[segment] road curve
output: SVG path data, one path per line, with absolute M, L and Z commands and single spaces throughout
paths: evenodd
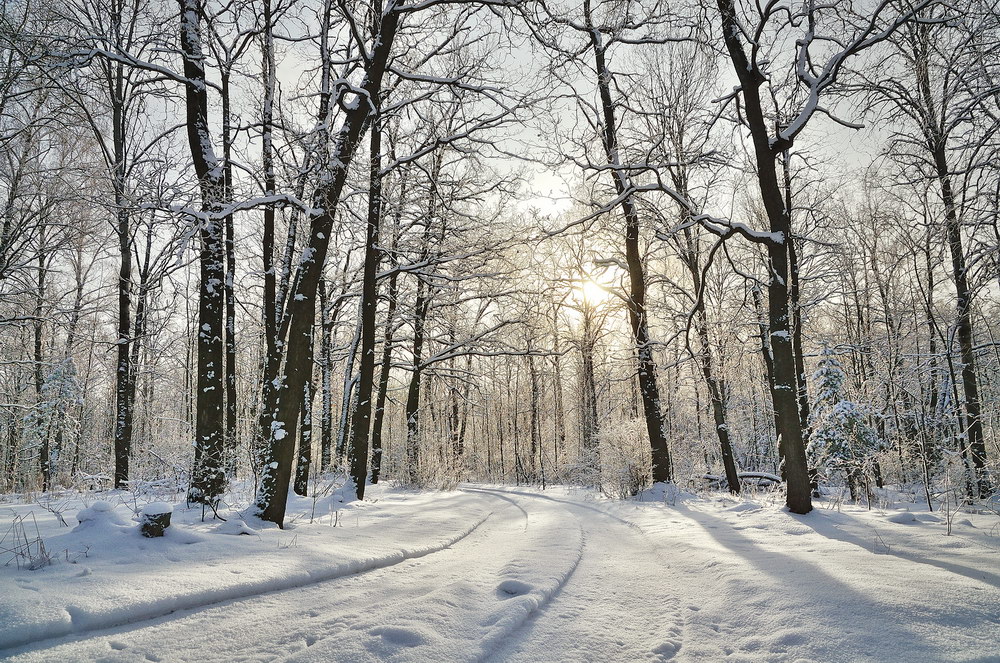
M 682 647 L 677 602 L 669 596 L 670 571 L 641 532 L 583 501 L 502 489 L 470 488 L 494 512 L 482 525 L 450 547 L 403 563 L 293 589 L 259 594 L 114 628 L 36 643 L 6 659 L 18 663 L 46 661 L 203 661 L 352 661 L 668 661 Z

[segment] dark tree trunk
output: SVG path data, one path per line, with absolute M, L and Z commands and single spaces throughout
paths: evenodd
M 197 340 L 197 399 L 195 432 L 196 460 L 189 495 L 191 501 L 214 503 L 225 489 L 224 452 L 224 353 L 223 349 L 224 319 L 225 250 L 222 223 L 220 218 L 224 197 L 224 171 L 213 153 L 208 118 L 208 105 L 204 58 L 202 50 L 200 20 L 202 9 L 198 0 L 180 0 L 180 39 L 186 82 L 187 129 L 189 146 L 200 187 L 204 217 L 198 221 L 201 246 L 199 254 L 200 276 Z
M 690 230 L 685 228 L 685 248 L 683 258 L 692 279 L 692 284 L 696 294 L 694 306 L 694 320 L 700 348 L 698 356 L 704 378 L 708 389 L 716 432 L 720 445 L 721 455 L 729 489 L 732 494 L 739 494 L 741 490 L 740 482 L 730 439 L 726 413 L 726 405 L 722 385 L 715 372 L 713 356 L 709 339 L 707 310 L 705 302 L 700 250 Z
M 116 489 L 126 489 L 129 476 L 129 460 L 131 455 L 133 404 L 130 398 L 133 367 L 129 364 L 131 320 L 132 239 L 125 190 L 126 177 L 124 123 L 124 64 L 111 65 L 114 72 L 110 81 L 112 100 L 112 123 L 114 160 L 112 175 L 116 210 L 116 231 L 119 247 L 119 270 L 117 282 L 118 302 L 117 359 L 115 382 L 116 402 L 115 406 L 114 441 L 115 469 L 114 484 Z
M 76 342 L 79 323 L 83 308 L 84 297 L 85 275 L 82 268 L 83 257 L 82 250 L 78 249 L 76 253 L 76 266 L 75 273 L 76 279 L 73 304 L 67 328 L 63 360 L 68 366 L 73 360 L 73 352 Z M 66 435 L 67 411 L 72 405 L 64 403 L 61 398 L 56 414 L 55 435 L 52 446 L 53 450 L 61 457 L 63 453 L 63 446 Z M 71 476 L 76 474 L 76 462 L 71 462 Z M 76 405 L 82 407 L 82 397 Z M 76 456 L 76 448 L 70 460 Z
M 266 437 L 266 428 L 273 419 L 275 380 L 281 357 L 278 348 L 278 328 L 280 313 L 276 304 L 277 283 L 274 260 L 275 232 L 275 208 L 273 204 L 266 204 L 263 211 L 262 248 L 263 274 L 262 315 L 263 321 L 264 349 L 262 364 L 258 438 L 255 453 L 255 461 L 259 460 Z M 262 66 L 263 100 L 261 110 L 262 161 L 265 196 L 273 196 L 276 186 L 273 149 L 273 110 L 276 79 L 272 25 L 272 10 L 270 0 L 262 0 L 263 27 Z
M 293 487 L 293 491 L 300 496 L 306 496 L 308 492 L 308 483 L 312 460 L 313 431 L 312 420 L 313 401 L 315 392 L 314 382 L 311 374 L 304 387 L 305 391 L 299 421 L 299 433 L 298 452 Z M 310 337 L 310 375 L 311 371 L 314 341 Z
M 417 282 L 413 319 L 412 371 L 405 404 L 407 473 L 411 484 L 420 480 L 420 401 L 423 372 L 423 348 L 425 336 L 425 325 L 430 305 L 429 285 L 423 275 L 418 272 L 416 276 Z M 430 246 L 432 238 L 432 227 L 436 212 L 437 200 L 437 184 L 441 166 L 441 152 L 436 152 L 429 172 L 428 185 L 428 201 L 422 239 L 421 252 L 418 259 L 420 263 L 426 262 L 430 255 Z
M 529 466 L 532 480 L 536 480 L 538 471 L 542 464 L 541 458 L 542 448 L 541 450 L 539 405 L 540 397 L 540 381 L 534 355 L 528 354 L 527 359 L 530 382 L 530 462 Z
M 764 309 L 762 296 L 759 290 L 755 285 L 751 292 L 758 318 L 758 325 L 761 355 L 764 363 L 767 392 L 771 397 L 773 403 L 774 393 L 774 382 L 773 363 L 769 338 L 769 327 Z M 785 456 L 784 446 L 781 437 L 776 433 L 779 429 L 776 413 L 772 413 L 772 420 L 777 438 L 777 448 L 779 460 L 779 470 L 783 481 L 787 481 L 784 462 Z
M 664 482 L 672 480 L 670 455 L 664 429 L 653 348 L 649 334 L 646 306 L 646 291 L 644 267 L 639 247 L 639 217 L 631 191 L 633 187 L 620 163 L 616 123 L 611 95 L 611 75 L 607 65 L 602 33 L 593 24 L 589 0 L 584 0 L 584 14 L 594 56 L 602 109 L 601 127 L 604 147 L 625 221 L 625 258 L 629 279 L 628 306 L 629 320 L 636 349 L 638 380 L 651 452 L 652 482 Z
M 7 449 L 6 460 L 6 464 L 4 468 L 4 477 L 6 481 L 7 490 L 12 492 L 15 486 L 17 474 L 17 461 L 18 449 L 20 445 L 20 437 L 19 433 L 21 429 L 16 412 L 12 407 L 8 411 L 6 419 L 6 443 Z M 14 402 L 15 399 L 10 395 L 6 395 L 5 402 Z
M 745 120 L 749 127 L 754 147 L 758 186 L 774 240 L 766 242 L 770 277 L 768 287 L 768 312 L 774 384 L 772 395 L 778 434 L 784 447 L 784 465 L 787 482 L 786 504 L 792 512 L 803 514 L 812 510 L 810 482 L 798 405 L 796 370 L 789 306 L 789 244 L 792 240 L 790 212 L 786 207 L 776 172 L 777 157 L 791 146 L 771 139 L 768 121 L 764 114 L 760 88 L 765 81 L 763 74 L 749 62 L 743 48 L 740 27 L 732 0 L 717 0 L 722 23 L 722 33 L 735 73 L 739 80 Z
M 802 310 L 801 305 L 799 264 L 795 239 L 789 235 L 787 242 L 789 262 L 790 288 L 790 303 L 792 340 L 796 375 L 796 390 L 799 412 L 800 425 L 804 447 L 808 447 L 810 411 L 802 343 Z M 782 156 L 784 179 L 786 213 L 790 216 L 793 211 L 791 193 L 791 175 L 788 161 L 789 157 L 787 150 Z
M 308 258 L 299 263 L 292 296 L 288 298 L 288 328 L 284 372 L 279 376 L 285 386 L 275 400 L 277 405 L 269 422 L 262 427 L 267 437 L 263 469 L 256 505 L 261 518 L 282 525 L 294 453 L 295 428 L 304 393 L 307 348 L 305 344 L 314 322 L 316 293 L 332 235 L 334 215 L 346 180 L 348 168 L 370 119 L 371 107 L 363 100 L 378 95 L 394 41 L 400 13 L 391 11 L 382 16 L 374 41 L 374 47 L 361 87 L 366 94 L 358 96 L 358 104 L 346 112 L 344 122 L 336 137 L 329 174 L 321 188 L 317 191 L 315 206 L 323 211 L 310 217 L 310 229 L 307 245 Z
M 236 316 L 234 286 L 236 263 L 234 229 L 234 215 L 228 212 L 223 220 L 225 236 L 224 242 L 225 260 L 224 302 L 225 308 L 225 406 L 224 439 L 225 466 L 227 474 L 231 476 L 235 473 L 238 442 L 237 437 L 237 372 Z M 232 142 L 231 112 L 230 105 L 230 72 L 225 70 L 222 77 L 222 110 L 223 172 L 223 200 L 228 206 L 233 200 L 233 171 L 231 158 Z
M 335 450 L 335 462 L 338 467 L 343 465 L 351 435 L 351 423 L 353 396 L 358 381 L 357 376 L 354 372 L 354 368 L 361 339 L 361 331 L 362 321 L 360 315 L 356 322 L 354 334 L 345 359 L 345 363 L 342 386 L 342 393 L 340 419 Z M 336 319 L 336 306 L 332 318 Z
M 333 365 L 332 354 L 332 323 L 329 318 L 330 307 L 327 280 L 321 279 L 319 286 L 320 310 L 320 328 L 321 332 L 320 353 L 321 430 L 320 450 L 321 460 L 321 471 L 326 472 L 331 465 L 333 445 L 332 382 Z
M 555 466 L 559 467 L 561 452 L 565 446 L 566 432 L 563 396 L 560 337 L 558 323 L 558 309 L 553 307 L 553 375 L 554 415 L 555 419 L 554 428 L 554 456 Z
M 593 312 L 585 305 L 583 316 L 583 338 L 581 344 L 581 376 L 583 396 L 581 400 L 582 416 L 581 430 L 583 451 L 589 456 L 587 463 L 596 463 L 597 459 L 593 457 L 598 445 L 599 422 L 598 418 L 597 395 L 594 362 L 594 353 L 596 341 L 596 332 L 593 328 Z
M 370 146 L 369 193 L 360 313 L 361 319 L 360 359 L 357 394 L 352 419 L 351 447 L 348 455 L 351 477 L 354 482 L 357 499 L 363 499 L 368 471 L 369 434 L 372 411 L 371 399 L 373 390 L 375 359 L 375 336 L 377 293 L 376 273 L 380 257 L 378 248 L 380 219 L 382 204 L 381 148 L 381 128 L 378 116 L 380 101 L 376 96 L 372 100 L 374 117 L 370 131 Z
M 132 409 L 136 410 L 137 396 L 140 373 L 140 365 L 146 332 L 148 313 L 148 299 L 150 292 L 150 282 L 151 260 L 154 239 L 153 232 L 147 234 L 142 257 L 138 265 L 139 271 L 135 302 L 135 313 L 132 330 L 132 337 L 129 363 L 131 370 L 128 386 L 128 402 L 132 404 Z M 148 436 L 144 437 L 145 429 L 140 425 L 139 440 L 148 442 Z M 152 381 L 147 379 L 147 385 Z
M 33 333 L 33 347 L 34 381 L 36 401 L 36 408 L 41 406 L 44 398 L 44 309 L 46 290 L 47 273 L 46 260 L 47 254 L 44 250 L 40 250 L 37 257 L 37 286 L 34 312 Z M 47 491 L 51 488 L 52 469 L 48 426 L 43 427 L 36 424 L 36 432 L 39 444 L 39 470 L 41 474 L 43 491 Z M 44 226 L 41 231 L 40 246 L 45 247 Z
M 418 286 L 414 312 L 414 333 L 412 351 L 413 366 L 407 393 L 405 412 L 407 430 L 406 439 L 406 453 L 408 477 L 411 483 L 416 483 L 420 478 L 419 467 L 420 460 L 419 437 L 419 417 L 420 395 L 422 372 L 422 356 L 425 331 L 424 327 L 429 306 L 426 291 L 426 286 L 422 277 L 418 276 Z
M 973 469 L 973 480 L 976 496 L 982 498 L 989 497 L 992 492 L 992 484 L 987 469 L 987 457 L 977 376 L 972 317 L 972 292 L 968 283 L 967 270 L 961 235 L 961 227 L 958 219 L 943 147 L 934 155 L 945 205 L 947 241 L 951 255 L 956 292 L 957 327 L 961 365 L 960 370 L 963 389 L 966 420 L 966 444 Z
M 387 305 L 384 335 L 378 387 L 374 410 L 372 433 L 371 482 L 377 485 L 381 472 L 381 466 L 383 450 L 382 435 L 385 416 L 389 380 L 391 372 L 391 364 L 395 318 L 397 303 L 397 287 L 398 271 L 393 271 L 389 278 L 386 297 Z M 391 252 L 395 251 L 395 236 Z M 390 262 L 395 268 L 395 258 Z

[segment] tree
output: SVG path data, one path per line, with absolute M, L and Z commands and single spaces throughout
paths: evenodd
M 334 217 L 351 164 L 362 136 L 368 127 L 373 109 L 370 99 L 378 98 L 402 12 L 402 3 L 390 3 L 379 15 L 367 42 L 356 44 L 366 56 L 359 61 L 361 82 L 356 87 L 343 78 L 332 92 L 343 111 L 343 122 L 330 152 L 330 161 L 322 166 L 328 170 L 314 197 L 319 213 L 311 216 L 306 251 L 296 270 L 293 291 L 287 305 L 288 326 L 282 370 L 276 378 L 282 386 L 268 424 L 263 431 L 265 442 L 263 470 L 256 505 L 262 519 L 283 525 L 286 497 L 291 475 L 297 422 L 305 393 L 308 353 L 308 342 L 315 316 L 315 299 L 331 236 Z M 327 122 L 329 118 L 321 117 L 320 122 Z
M 656 39 L 639 36 L 640 32 L 649 32 L 665 21 L 663 8 L 658 2 L 642 9 L 642 17 L 633 18 L 628 12 L 621 14 L 609 3 L 593 3 L 589 0 L 583 0 L 579 18 L 555 13 L 551 7 L 541 4 L 541 17 L 533 17 L 534 33 L 544 46 L 564 60 L 574 64 L 582 52 L 589 50 L 594 64 L 585 71 L 596 88 L 597 102 L 589 102 L 577 96 L 577 103 L 600 143 L 602 156 L 595 164 L 587 155 L 581 160 L 599 173 L 608 172 L 612 181 L 614 196 L 610 203 L 597 205 L 597 214 L 607 214 L 618 207 L 624 220 L 623 237 L 625 271 L 627 275 L 626 299 L 629 322 L 635 346 L 636 370 L 651 458 L 652 480 L 656 482 L 672 481 L 672 472 L 669 446 L 666 437 L 647 307 L 647 276 L 640 245 L 641 222 L 632 167 L 625 159 L 620 141 L 617 115 L 621 102 L 611 94 L 616 80 L 609 63 L 611 50 L 618 44 L 656 43 Z M 543 28 L 546 24 L 569 28 L 583 39 L 583 45 L 562 45 L 559 35 L 549 36 Z
M 208 115 L 207 81 L 202 43 L 201 19 L 205 9 L 199 0 L 180 0 L 180 40 L 184 66 L 188 143 L 201 195 L 201 213 L 195 216 L 201 245 L 199 253 L 200 276 L 197 339 L 197 375 L 195 443 L 195 465 L 188 496 L 190 500 L 210 504 L 217 502 L 226 485 L 224 454 L 224 351 L 223 347 L 225 302 L 224 285 L 226 281 L 224 228 L 226 193 L 224 166 L 216 157 L 213 147 Z
M 989 48 L 982 7 L 974 3 L 967 14 L 953 17 L 951 8 L 930 6 L 919 11 L 919 21 L 908 24 L 888 40 L 882 75 L 868 80 L 865 87 L 872 105 L 894 126 L 890 148 L 906 172 L 934 182 L 938 188 L 944 232 L 951 259 L 951 273 L 955 286 L 955 303 L 964 414 L 964 444 L 971 461 L 973 497 L 988 497 L 992 491 L 992 483 L 986 468 L 987 462 L 973 322 L 975 289 L 970 282 L 970 270 L 963 230 L 967 215 L 985 195 L 978 181 L 990 159 L 983 149 L 993 131 L 994 121 L 988 118 L 984 128 L 979 118 L 995 93 L 995 86 L 983 77 L 977 63 Z
M 793 338 L 790 284 L 798 268 L 792 261 L 792 238 L 790 197 L 777 172 L 801 134 L 817 114 L 832 115 L 820 105 L 822 96 L 836 84 L 846 63 L 853 57 L 890 37 L 899 27 L 915 19 L 917 11 L 930 2 L 919 2 L 895 14 L 895 2 L 885 0 L 864 15 L 855 15 L 842 3 L 820 5 L 808 3 L 798 10 L 772 3 L 766 6 L 745 6 L 733 0 L 717 0 L 722 42 L 740 86 L 729 98 L 741 100 L 739 122 L 749 131 L 753 147 L 752 157 L 756 170 L 758 188 L 769 225 L 769 233 L 755 233 L 740 225 L 724 224 L 723 234 L 739 234 L 766 247 L 768 254 L 768 304 L 772 366 L 774 385 L 772 393 L 778 435 L 784 451 L 788 509 L 796 513 L 807 513 L 812 509 L 809 477 L 798 398 L 800 392 Z M 794 52 L 784 60 L 792 73 L 793 84 L 785 86 L 778 70 L 780 49 L 790 32 L 803 34 L 795 41 Z M 768 96 L 777 108 L 768 110 Z M 825 37 L 823 29 L 838 34 Z
M 858 501 L 860 484 L 867 486 L 866 476 L 870 473 L 874 455 L 883 449 L 884 444 L 875 431 L 867 424 L 868 414 L 865 408 L 843 396 L 846 376 L 833 350 L 828 346 L 824 346 L 817 371 L 813 375 L 816 392 L 812 405 L 810 445 L 808 451 L 816 467 L 830 471 L 843 471 L 846 475 L 852 500 Z
M 53 81 L 73 104 L 75 118 L 90 129 L 100 151 L 106 178 L 113 194 L 109 206 L 118 247 L 116 371 L 115 376 L 115 413 L 113 437 L 116 488 L 123 489 L 130 477 L 129 467 L 132 450 L 137 367 L 133 360 L 138 354 L 140 339 L 133 335 L 133 329 L 142 327 L 141 311 L 146 302 L 134 300 L 134 263 L 136 224 L 140 182 L 146 178 L 143 168 L 153 146 L 143 140 L 148 99 L 161 91 L 145 69 L 130 65 L 122 55 L 138 58 L 148 57 L 157 47 L 155 36 L 148 31 L 149 24 L 156 20 L 147 6 L 126 0 L 77 0 L 62 9 L 69 37 L 65 57 L 70 58 L 80 75 L 74 80 L 57 79 Z

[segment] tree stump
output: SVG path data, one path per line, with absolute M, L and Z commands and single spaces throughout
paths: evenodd
M 140 530 L 143 536 L 149 538 L 162 537 L 166 528 L 170 526 L 170 520 L 172 512 L 172 506 L 165 503 L 150 504 L 143 508 L 140 518 Z

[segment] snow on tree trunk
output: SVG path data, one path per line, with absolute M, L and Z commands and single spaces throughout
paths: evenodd
M 180 0 L 180 40 L 184 64 L 188 143 L 200 187 L 203 214 L 197 219 L 201 247 L 199 253 L 199 306 L 198 311 L 195 446 L 195 462 L 189 494 L 190 501 L 214 503 L 225 489 L 224 446 L 224 315 L 225 253 L 223 221 L 224 185 L 224 171 L 214 153 L 209 126 L 207 89 L 201 40 L 200 17 L 203 9 L 198 0 Z

